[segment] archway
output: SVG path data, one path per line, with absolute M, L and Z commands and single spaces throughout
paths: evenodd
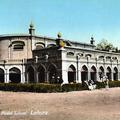
M 118 80 L 118 69 L 115 67 L 113 71 L 113 80 Z
M 34 74 L 34 70 L 32 66 L 30 66 L 27 71 L 27 79 L 29 83 L 35 83 Z
M 104 68 L 101 66 L 99 69 L 99 76 L 100 80 L 102 80 L 104 75 Z
M 107 67 L 106 75 L 109 81 L 110 79 L 111 81 L 111 68 L 109 67 Z
M 48 69 L 48 74 L 49 82 L 52 84 L 57 83 L 57 70 L 55 66 L 54 65 L 50 65 Z
M 14 67 L 10 69 L 9 72 L 9 79 L 11 83 L 20 83 L 21 81 L 21 72 L 18 68 Z
M 4 70 L 0 68 L 0 83 L 4 83 Z
M 74 66 L 72 64 L 70 67 L 69 65 L 68 72 L 68 81 L 69 83 L 74 82 L 76 82 L 76 70 Z
M 88 68 L 84 65 L 81 70 L 81 81 L 83 82 L 87 80 L 88 80 Z
M 40 65 L 38 69 L 38 82 L 40 83 L 44 83 L 45 81 L 45 71 L 44 67 Z
M 93 65 L 91 68 L 90 75 L 91 73 L 91 81 L 92 79 L 95 83 L 96 79 L 96 69 Z

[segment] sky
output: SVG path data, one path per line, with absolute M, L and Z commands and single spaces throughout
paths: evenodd
M 0 35 L 4 34 L 23 33 L 28 33 L 29 23 L 33 22 L 36 30 L 36 34 L 38 35 L 51 37 L 56 38 L 58 32 L 61 32 L 62 36 L 62 38 L 75 41 L 89 43 L 90 41 L 91 36 L 93 36 L 97 45 L 102 39 L 105 39 L 112 43 L 115 46 L 119 48 L 120 44 L 119 42 L 120 40 L 120 0 L 0 0 Z

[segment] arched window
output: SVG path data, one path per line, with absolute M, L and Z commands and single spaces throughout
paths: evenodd
M 107 75 L 108 80 L 111 80 L 111 68 L 109 67 L 107 67 L 106 75 Z
M 113 71 L 113 80 L 118 80 L 118 69 L 115 67 Z
M 99 77 L 101 81 L 104 75 L 104 68 L 102 66 L 100 67 L 98 73 L 99 71 Z
M 21 81 L 21 72 L 18 68 L 14 67 L 10 69 L 9 72 L 9 81 L 12 83 L 20 83 Z
M 92 57 L 92 55 L 90 54 L 86 54 L 85 57 Z
M 41 42 L 38 42 L 34 45 L 36 45 L 36 49 L 38 50 L 44 48 L 45 46 L 45 44 Z
M 106 56 L 106 59 L 111 59 L 111 56 Z
M 47 46 L 48 48 L 57 46 L 54 44 L 48 44 Z
M 5 74 L 4 76 L 4 70 L 0 68 L 0 83 L 4 83 L 4 78 Z
M 115 57 L 112 57 L 113 60 L 117 60 L 119 58 Z
M 81 81 L 83 82 L 87 80 L 88 80 L 88 68 L 84 65 L 81 70 Z
M 104 56 L 99 56 L 99 59 L 104 59 Z
M 70 65 L 68 69 L 68 81 L 69 83 L 74 82 L 76 82 L 76 70 L 74 66 L 72 65 Z
M 25 45 L 24 41 L 13 41 L 9 46 L 9 47 L 13 46 L 13 49 L 16 50 L 23 50 Z
M 34 70 L 32 66 L 30 66 L 27 71 L 27 79 L 29 83 L 35 83 L 34 74 Z
M 50 65 L 48 69 L 49 82 L 52 84 L 57 83 L 57 70 L 55 66 L 54 65 Z
M 93 65 L 91 68 L 90 75 L 91 73 L 91 80 L 96 81 L 96 69 Z
M 44 83 L 45 81 L 45 70 L 43 66 L 41 64 L 38 69 L 38 82 L 40 83 Z
M 67 55 L 70 56 L 74 56 L 74 52 L 67 52 Z

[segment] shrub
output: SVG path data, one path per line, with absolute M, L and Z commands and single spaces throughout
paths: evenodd
M 120 87 L 120 81 L 109 81 L 109 85 L 110 89 L 112 87 Z
M 105 88 L 106 86 L 105 82 L 96 82 L 96 89 Z
M 0 83 L 0 90 L 8 91 L 12 91 L 17 92 L 17 91 L 22 92 L 22 91 L 27 92 L 44 92 L 42 93 L 51 92 L 61 92 L 62 90 L 61 85 L 57 84 L 21 84 L 7 83 Z
M 63 84 L 62 86 L 62 90 L 63 92 L 76 91 L 84 90 L 88 90 L 88 87 L 87 86 L 83 86 L 81 83 L 76 83 L 72 84 Z
M 61 85 L 57 84 L 35 84 L 33 89 L 35 93 L 36 92 L 48 93 L 55 92 L 61 92 L 62 90 Z

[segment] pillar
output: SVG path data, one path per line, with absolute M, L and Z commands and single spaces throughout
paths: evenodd
M 91 76 L 90 69 L 88 69 L 88 80 L 91 80 Z
M 39 83 L 39 72 L 36 71 L 35 74 L 36 72 L 36 78 L 35 76 L 36 79 L 36 83 Z
M 78 70 L 78 83 L 82 83 L 81 76 L 81 70 Z
M 10 82 L 9 79 L 9 73 L 8 69 L 5 69 L 5 83 L 9 83 Z
M 114 80 L 113 77 L 113 71 L 111 71 L 111 80 L 113 81 Z
M 69 83 L 68 82 L 68 71 L 66 70 L 62 70 L 62 74 L 63 84 Z

